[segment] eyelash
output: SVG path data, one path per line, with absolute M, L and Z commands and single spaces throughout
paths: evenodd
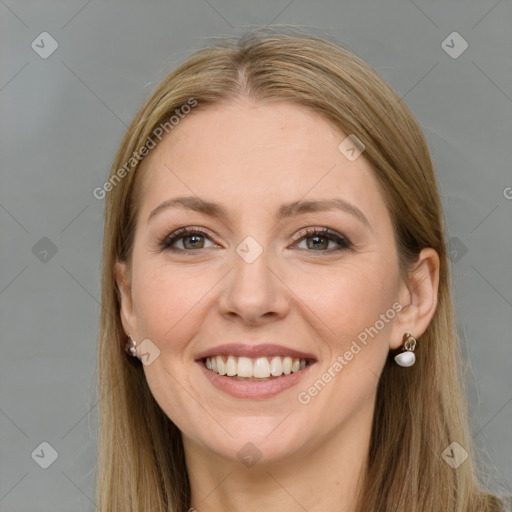
M 339 247 L 335 249 L 317 250 L 319 251 L 304 249 L 309 252 L 317 252 L 330 254 L 340 252 L 344 250 L 348 250 L 352 251 L 354 247 L 351 241 L 347 238 L 328 228 L 307 228 L 300 231 L 294 240 L 295 244 L 299 243 L 303 240 L 310 237 L 318 237 L 325 238 L 331 241 L 338 243 Z M 178 252 L 187 253 L 195 252 L 207 248 L 193 249 L 177 249 L 171 246 L 177 241 L 190 235 L 203 235 L 210 238 L 208 233 L 204 229 L 196 227 L 181 228 L 168 235 L 160 242 L 159 246 L 162 251 L 167 250 Z

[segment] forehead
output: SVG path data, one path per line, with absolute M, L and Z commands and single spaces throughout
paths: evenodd
M 337 195 L 356 203 L 371 217 L 386 214 L 386 209 L 370 164 L 363 155 L 351 162 L 339 149 L 339 145 L 347 136 L 324 118 L 307 107 L 290 103 L 258 104 L 245 101 L 217 105 L 194 111 L 180 122 L 144 160 L 137 172 L 142 173 L 140 211 L 143 218 L 160 202 L 179 195 L 196 195 L 202 198 L 224 203 L 237 209 L 257 213 L 259 205 L 269 205 L 300 199 L 330 198 Z

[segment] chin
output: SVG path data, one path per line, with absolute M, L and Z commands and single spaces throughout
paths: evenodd
M 251 468 L 256 465 L 260 469 L 266 466 L 278 464 L 293 456 L 297 449 L 297 442 L 290 439 L 284 439 L 280 438 L 270 439 L 260 435 L 259 437 L 249 435 L 246 437 L 241 436 L 234 439 L 224 439 L 219 444 L 212 445 L 211 440 L 209 440 L 208 448 L 217 455 L 222 458 L 231 463 Z
M 283 421 L 287 414 L 276 417 L 237 417 L 223 423 L 224 428 L 230 433 L 232 437 L 224 430 L 212 425 L 206 429 L 210 435 L 205 436 L 205 431 L 195 433 L 197 442 L 226 461 L 251 467 L 256 463 L 260 467 L 282 462 L 294 455 L 304 443 L 304 430 L 296 424 L 292 424 L 289 418 Z

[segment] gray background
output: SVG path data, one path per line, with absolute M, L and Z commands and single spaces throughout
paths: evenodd
M 126 125 L 151 89 L 176 65 L 197 48 L 208 45 L 207 36 L 243 33 L 249 26 L 273 24 L 304 25 L 319 35 L 330 35 L 368 61 L 402 96 L 424 128 L 436 163 L 451 241 L 455 296 L 465 353 L 471 368 L 468 376 L 472 429 L 494 492 L 512 495 L 512 410 L 511 345 L 512 315 L 512 188 L 510 153 L 512 118 L 512 7 L 509 0 L 435 1 L 430 0 L 332 1 L 281 0 L 261 2 L 225 0 L 157 1 L 33 1 L 0 0 L 0 149 L 2 168 L 0 190 L 0 308 L 2 355 L 0 359 L 0 511 L 94 511 L 94 477 L 96 454 L 97 416 L 94 366 L 100 291 L 99 281 L 103 201 L 93 198 L 92 190 L 103 184 Z M 30 45 L 45 30 L 58 42 L 58 49 L 44 60 Z M 470 46 L 456 59 L 441 44 L 455 30 Z M 50 461 L 51 452 L 39 443 L 47 441 L 59 455 L 46 471 L 37 464 Z M 447 39 L 452 53 L 461 49 L 462 41 Z

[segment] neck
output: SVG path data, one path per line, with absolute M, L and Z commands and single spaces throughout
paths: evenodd
M 360 417 L 320 440 L 314 440 L 284 460 L 266 462 L 262 461 L 248 468 L 238 462 L 229 461 L 213 454 L 184 436 L 184 443 L 191 490 L 191 507 L 198 512 L 216 512 L 227 510 L 234 512 L 246 512 L 249 505 L 251 510 L 264 510 L 268 512 L 306 511 L 311 512 L 354 512 L 357 497 L 364 479 L 369 445 L 373 412 L 373 403 L 358 412 Z

